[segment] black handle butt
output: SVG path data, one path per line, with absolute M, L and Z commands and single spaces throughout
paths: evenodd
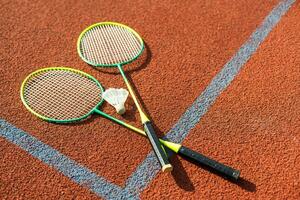
M 227 177 L 236 180 L 238 179 L 240 175 L 240 171 L 232 168 L 216 161 L 209 158 L 205 156 L 186 147 L 184 147 L 182 146 L 179 150 L 178 154 L 184 157 L 193 161 L 198 164 L 208 167 L 216 172 L 226 176 Z

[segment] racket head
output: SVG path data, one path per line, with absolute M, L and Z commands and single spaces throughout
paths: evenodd
M 137 32 L 131 28 L 123 24 L 115 22 L 101 22 L 92 25 L 86 28 L 80 35 L 77 41 L 77 51 L 82 60 L 91 65 L 97 67 L 116 67 L 120 65 L 124 65 L 134 61 L 141 55 L 145 47 L 143 40 Z
M 46 68 L 43 68 L 33 72 L 26 77 L 22 83 L 20 93 L 21 100 L 25 106 L 31 113 L 40 118 L 47 121 L 57 123 L 67 123 L 79 121 L 85 119 L 95 112 L 97 109 L 103 102 L 102 94 L 104 90 L 101 84 L 92 76 L 84 72 L 67 67 L 50 67 Z M 89 103 L 89 105 L 85 104 L 79 101 L 84 101 Z M 74 85 L 80 83 L 83 85 Z M 73 113 L 71 112 L 77 110 Z

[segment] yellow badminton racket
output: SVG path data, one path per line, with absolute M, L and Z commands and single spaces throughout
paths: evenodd
M 125 82 L 131 96 L 139 112 L 142 123 L 149 140 L 162 168 L 163 171 L 172 171 L 172 166 L 169 162 L 167 156 L 162 147 L 151 123 L 151 122 L 139 104 L 131 85 L 126 76 L 122 67 L 122 66 L 135 60 L 140 56 L 144 49 L 144 44 L 142 38 L 131 28 L 122 24 L 114 22 L 103 22 L 101 23 L 94 24 L 85 29 L 80 35 L 77 44 L 77 49 L 80 56 L 86 63 L 98 67 L 117 67 L 119 70 Z

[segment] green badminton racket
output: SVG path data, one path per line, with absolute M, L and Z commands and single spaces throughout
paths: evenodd
M 123 70 L 122 66 L 135 60 L 140 56 L 144 49 L 144 44 L 142 39 L 139 34 L 129 27 L 119 23 L 113 22 L 103 22 L 94 24 L 84 30 L 80 35 L 77 44 L 77 49 L 81 58 L 87 63 L 94 66 L 105 67 L 117 67 L 119 70 L 125 82 L 131 96 L 138 110 L 145 131 L 162 168 L 163 171 L 171 171 L 172 167 L 168 160 L 151 123 L 151 122 L 142 109 L 128 80 Z
M 69 123 L 83 120 L 95 113 L 100 115 L 141 135 L 147 136 L 144 131 L 133 126 L 109 115 L 101 111 L 98 107 L 103 103 L 102 94 L 104 90 L 100 83 L 95 78 L 88 74 L 81 71 L 70 68 L 62 67 L 52 67 L 50 68 L 43 68 L 32 73 L 26 77 L 22 84 L 20 92 L 21 99 L 26 108 L 37 117 L 50 122 L 63 123 Z M 199 164 L 207 166 L 220 173 L 234 179 L 238 179 L 240 173 L 239 171 L 213 160 L 182 145 L 159 139 L 160 143 L 174 152 L 182 156 Z

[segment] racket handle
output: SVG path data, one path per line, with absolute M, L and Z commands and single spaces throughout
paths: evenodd
M 166 154 L 158 138 L 155 133 L 154 129 L 150 121 L 144 123 L 144 128 L 145 132 L 147 135 L 152 147 L 159 162 L 162 168 L 163 173 L 164 172 L 168 172 L 172 171 L 173 167 L 172 166 L 169 162 Z
M 186 147 L 183 146 L 179 148 L 178 154 L 199 164 L 202 165 L 209 167 L 215 171 L 216 172 L 224 175 L 235 180 L 239 179 L 240 171 L 232 168 L 216 161 L 209 158 L 205 156 Z

